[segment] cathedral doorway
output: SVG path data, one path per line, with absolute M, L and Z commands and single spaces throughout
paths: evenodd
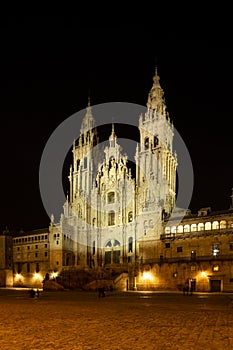
M 120 250 L 113 250 L 109 251 L 105 251 L 105 264 L 119 264 L 120 262 Z
M 120 247 L 120 243 L 119 241 L 115 239 L 110 239 L 112 240 L 108 240 L 105 245 L 105 264 L 119 264 L 120 262 L 120 258 L 121 252 Z

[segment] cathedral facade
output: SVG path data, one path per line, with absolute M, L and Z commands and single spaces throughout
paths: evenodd
M 70 193 L 64 206 L 64 210 L 59 225 L 51 224 L 51 229 L 61 233 L 66 231 L 74 242 L 72 264 L 85 267 L 96 268 L 105 266 L 109 264 L 134 264 L 143 258 L 140 248 L 141 239 L 155 242 L 160 239 L 162 227 L 162 216 L 169 216 L 175 204 L 176 188 L 176 174 L 177 160 L 172 148 L 173 142 L 173 126 L 168 116 L 164 99 L 164 94 L 159 81 L 159 77 L 156 70 L 153 80 L 153 85 L 148 96 L 146 114 L 138 116 L 138 125 L 140 136 L 140 141 L 135 148 L 135 163 L 136 169 L 134 178 L 128 163 L 127 154 L 123 153 L 115 132 L 113 123 L 108 143 L 101 154 L 95 151 L 99 139 L 92 110 L 89 103 L 82 122 L 79 139 L 73 145 L 73 163 L 70 168 L 69 180 L 70 184 Z

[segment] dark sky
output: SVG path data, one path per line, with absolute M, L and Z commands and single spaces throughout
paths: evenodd
M 231 190 L 233 186 L 233 172 L 232 151 L 233 147 L 232 126 L 232 99 L 233 63 L 232 43 L 230 39 L 219 37 L 203 36 L 198 39 L 182 39 L 174 33 L 158 35 L 158 30 L 144 29 L 140 26 L 98 27 L 79 26 L 77 17 L 53 17 L 47 16 L 15 17 L 11 16 L 1 22 L 1 77 L 0 81 L 1 91 L 1 204 L 0 227 L 17 230 L 22 228 L 26 230 L 46 227 L 49 221 L 40 197 L 38 174 L 41 156 L 47 140 L 57 126 L 72 114 L 86 107 L 89 92 L 92 104 L 111 102 L 127 102 L 146 105 L 148 93 L 152 85 L 155 65 L 157 64 L 161 85 L 164 90 L 168 110 L 175 127 L 183 139 L 190 153 L 194 170 L 194 189 L 190 207 L 193 212 L 204 206 L 210 206 L 214 210 L 229 209 Z

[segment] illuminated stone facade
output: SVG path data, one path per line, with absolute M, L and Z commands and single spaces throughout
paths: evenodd
M 141 245 L 146 241 L 159 242 L 162 229 L 162 216 L 169 216 L 175 204 L 176 174 L 177 160 L 172 148 L 174 132 L 173 127 L 167 112 L 163 92 L 156 69 L 153 84 L 148 96 L 147 108 L 145 114 L 138 116 L 139 124 L 140 141 L 135 150 L 135 157 L 136 173 L 133 179 L 129 165 L 127 155 L 122 153 L 122 148 L 118 142 L 113 123 L 108 145 L 104 148 L 103 155 L 96 151 L 99 139 L 94 118 L 89 102 L 81 127 L 79 139 L 73 145 L 73 163 L 69 170 L 70 194 L 64 206 L 64 211 L 58 224 L 51 221 L 50 232 L 65 234 L 74 241 L 72 258 L 69 262 L 70 265 L 97 269 L 108 266 L 128 267 L 135 266 L 143 259 Z M 132 272 L 132 280 L 128 283 L 135 286 L 135 272 Z
M 91 107 L 89 102 L 82 123 L 79 138 L 73 144 L 73 161 L 69 173 L 70 192 L 64 205 L 64 210 L 57 224 L 52 215 L 49 229 L 19 235 L 13 239 L 14 285 L 39 285 L 47 273 L 51 276 L 68 270 L 81 269 L 103 272 L 111 271 L 118 275 L 117 279 L 122 289 L 153 290 L 181 290 L 186 282 L 197 291 L 233 291 L 233 208 L 220 212 L 211 212 L 211 208 L 203 208 L 195 215 L 188 210 L 185 217 L 170 217 L 175 204 L 177 159 L 173 147 L 174 129 L 167 112 L 163 93 L 156 70 L 153 80 L 153 84 L 148 96 L 147 109 L 144 115 L 138 116 L 140 140 L 135 149 L 135 161 L 136 169 L 135 176 L 132 176 L 127 157 L 119 143 L 113 124 L 108 143 L 102 154 L 97 150 L 99 137 Z

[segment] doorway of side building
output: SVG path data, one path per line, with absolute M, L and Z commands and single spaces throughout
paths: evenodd
M 221 280 L 210 280 L 210 291 L 213 292 L 221 292 Z
M 196 279 L 191 279 L 190 283 L 190 287 L 192 291 L 196 291 Z

